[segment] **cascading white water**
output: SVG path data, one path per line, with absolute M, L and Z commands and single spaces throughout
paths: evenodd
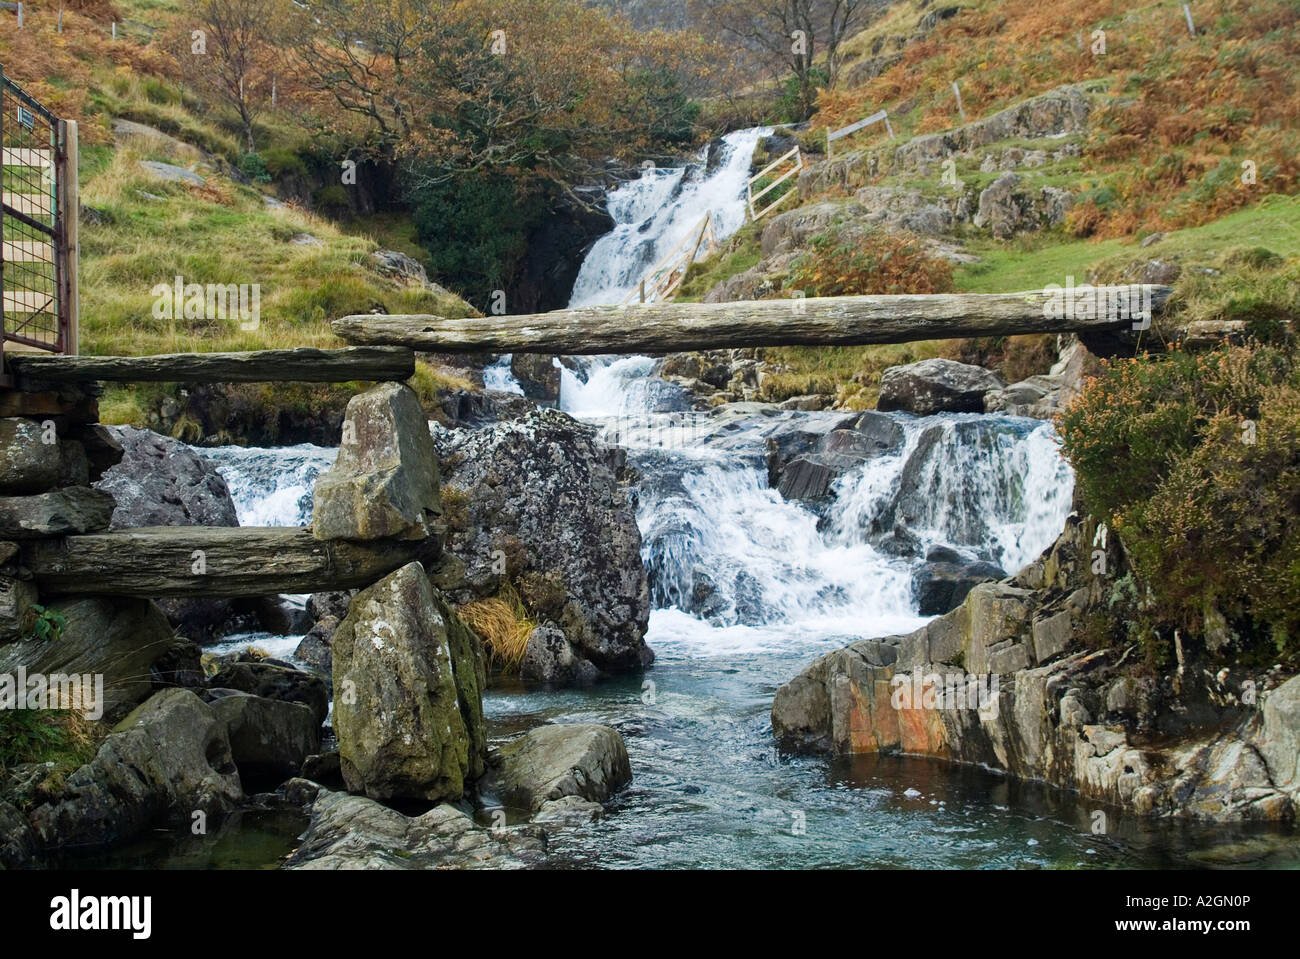
M 570 307 L 617 304 L 635 289 L 643 276 L 695 229 L 706 212 L 712 214 L 716 238 L 723 240 L 745 223 L 746 209 L 745 195 L 752 155 L 758 140 L 772 132 L 769 127 L 739 130 L 724 136 L 710 164 L 710 148 L 705 148 L 694 163 L 679 168 L 653 168 L 608 194 L 607 208 L 616 225 L 612 231 L 598 240 L 582 263 L 569 303 Z M 646 408 L 627 392 L 631 383 L 643 381 L 655 362 L 647 357 L 598 357 L 588 360 L 585 382 L 566 366 L 561 371 L 561 408 L 577 416 L 607 416 Z
M 765 441 L 772 424 L 759 415 L 733 417 L 721 433 L 707 414 L 692 414 L 681 391 L 657 377 L 658 359 L 635 355 L 587 360 L 585 380 L 567 367 L 562 372 L 561 408 L 600 427 L 607 439 L 625 446 L 641 475 L 638 516 L 652 585 L 651 646 L 695 655 L 724 656 L 747 650 L 832 645 L 852 638 L 910 631 L 926 621 L 917 615 L 911 577 L 930 546 L 947 545 L 1015 572 L 1058 536 L 1069 507 L 1073 477 L 1057 452 L 1050 424 L 1004 417 L 952 416 L 922 419 L 898 414 L 906 438 L 901 450 L 872 459 L 836 480 L 834 508 L 826 518 L 768 488 Z M 570 305 L 617 304 L 659 258 L 685 236 L 707 208 L 715 212 L 720 235 L 728 235 L 745 222 L 744 194 L 754 147 L 769 128 L 730 133 L 720 158 L 675 169 L 655 169 L 610 194 L 608 207 L 617 227 L 594 246 L 580 270 Z M 902 559 L 871 544 L 898 523 L 918 542 L 914 555 Z M 788 412 L 782 418 L 810 421 L 838 415 Z
M 318 476 L 330 467 L 337 455 L 337 449 L 301 444 L 294 447 L 268 448 L 227 446 L 203 450 L 202 454 L 216 464 L 230 491 L 241 526 L 301 526 L 310 523 L 313 489 Z
M 609 193 L 607 210 L 616 223 L 614 229 L 595 243 L 580 268 L 570 300 L 571 307 L 617 303 L 636 288 L 643 275 L 697 227 L 705 213 L 713 214 L 715 233 L 722 240 L 744 224 L 746 211 L 744 198 L 753 152 L 758 140 L 772 131 L 768 127 L 739 130 L 725 136 L 711 164 L 708 147 L 701 152 L 696 162 L 680 168 L 650 168 L 640 177 Z

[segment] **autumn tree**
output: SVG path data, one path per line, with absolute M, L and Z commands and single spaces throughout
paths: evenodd
M 188 38 L 181 37 L 172 50 L 183 76 L 195 87 L 236 113 L 250 153 L 255 149 L 254 122 L 270 98 L 278 41 L 290 7 L 289 0 L 189 0 L 185 18 L 192 26 Z
M 841 43 L 865 23 L 870 13 L 881 6 L 881 0 L 691 0 L 695 16 L 750 52 L 757 54 L 774 67 L 790 71 L 795 81 L 798 119 L 805 119 L 813 113 L 819 79 L 830 85 L 837 79 L 842 59 Z

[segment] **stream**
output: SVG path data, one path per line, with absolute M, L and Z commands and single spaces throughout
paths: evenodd
M 583 689 L 543 690 L 498 680 L 484 697 L 493 739 L 498 741 L 544 722 L 596 722 L 616 727 L 625 738 L 635 778 L 596 824 L 551 830 L 552 867 L 723 868 L 748 867 L 967 868 L 1259 866 L 1300 864 L 1293 846 L 1279 848 L 1248 828 L 1202 827 L 1150 821 L 1108 808 L 1108 834 L 1091 834 L 1091 805 L 1058 790 L 1008 780 L 989 771 L 916 758 L 870 756 L 844 761 L 777 755 L 768 716 L 774 691 L 818 657 L 856 639 L 904 633 L 922 626 L 910 579 L 926 548 L 942 544 L 1016 572 L 1057 538 L 1070 507 L 1073 479 L 1047 422 L 1000 416 L 890 414 L 904 434 L 902 449 L 870 460 L 836 479 L 834 507 L 817 511 L 784 499 L 768 485 L 765 440 L 777 429 L 824 430 L 844 412 L 800 413 L 744 404 L 723 413 L 692 413 L 649 357 L 600 357 L 562 368 L 561 407 L 627 448 L 638 474 L 638 521 L 654 599 L 647 640 L 658 656 L 652 670 Z M 609 195 L 616 229 L 596 243 L 582 266 L 570 304 L 615 303 L 711 209 L 719 237 L 733 233 L 744 221 L 744 189 L 754 145 L 767 129 L 731 133 L 712 156 L 678 169 L 653 169 Z M 335 451 L 299 445 L 275 450 L 225 448 L 204 450 L 227 479 L 243 525 L 297 525 L 310 518 L 312 485 Z M 121 851 L 117 865 L 270 866 L 291 847 L 296 825 L 255 817 L 215 837 Z M 879 548 L 872 532 L 903 505 L 921 554 L 906 559 Z M 289 659 L 300 637 L 230 636 L 221 651 L 254 645 Z M 487 371 L 492 388 L 517 391 L 504 356 Z

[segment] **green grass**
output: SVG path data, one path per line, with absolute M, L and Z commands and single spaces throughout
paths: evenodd
M 690 267 L 676 299 L 683 302 L 697 302 L 718 283 L 743 272 L 757 265 L 761 258 L 761 227 L 766 224 L 759 222 L 746 224 L 724 242 L 721 250 L 708 259 L 698 261 Z
M 1265 198 L 1257 205 L 1201 226 L 1169 233 L 1162 241 L 1143 250 L 1134 240 L 1116 239 L 1099 241 L 1065 238 L 1058 233 L 1027 234 L 1005 244 L 988 238 L 969 241 L 965 249 L 981 257 L 978 263 L 961 265 L 953 277 L 959 290 L 970 292 L 1011 292 L 1040 288 L 1049 283 L 1063 283 L 1068 275 L 1080 282 L 1113 259 L 1176 259 L 1185 267 L 1202 265 L 1219 268 L 1214 264 L 1236 248 L 1264 247 L 1286 260 L 1300 257 L 1300 197 L 1274 195 Z
M 340 345 L 328 326 L 328 319 L 379 308 L 387 312 L 430 312 L 457 318 L 472 314 L 471 308 L 457 297 L 443 296 L 384 277 L 375 270 L 368 255 L 379 245 L 370 238 L 346 235 L 325 219 L 288 207 L 269 207 L 260 193 L 207 172 L 208 186 L 202 189 L 160 180 L 139 166 L 145 154 L 132 143 L 118 149 L 105 169 L 82 186 L 83 203 L 105 214 L 107 224 L 87 224 L 81 232 L 82 351 L 90 354 L 131 354 Z M 153 288 L 180 275 L 188 283 L 258 284 L 261 294 L 259 326 L 242 331 L 238 319 L 155 319 Z M 319 241 L 308 246 L 290 242 L 303 233 Z

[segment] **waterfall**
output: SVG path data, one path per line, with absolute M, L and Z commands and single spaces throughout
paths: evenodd
M 777 428 L 818 427 L 846 414 L 743 411 L 733 416 L 690 412 L 689 396 L 656 375 L 661 361 L 643 356 L 589 358 L 580 372 L 562 370 L 561 408 L 600 428 L 606 440 L 623 445 L 639 474 L 638 519 L 653 598 L 649 642 L 658 650 L 700 656 L 725 656 L 745 651 L 838 646 L 853 639 L 911 631 L 926 622 L 918 613 L 911 580 L 930 546 L 947 546 L 1015 572 L 1056 539 L 1070 507 L 1073 477 L 1057 450 L 1052 425 L 1015 417 L 956 415 L 922 418 L 894 413 L 906 439 L 899 450 L 869 460 L 835 480 L 833 506 L 822 512 L 783 497 L 768 485 L 766 438 Z M 651 170 L 608 196 L 615 229 L 596 243 L 581 267 L 570 305 L 618 304 L 644 274 L 712 209 L 720 237 L 738 230 L 745 220 L 745 189 L 754 147 L 769 128 L 730 133 L 710 164 L 707 150 L 687 167 Z M 911 556 L 894 555 L 880 544 L 899 525 L 917 542 Z
M 753 151 L 759 139 L 772 133 L 770 127 L 740 130 L 723 137 L 720 146 L 706 147 L 692 164 L 676 168 L 648 168 L 641 177 L 608 194 L 608 211 L 616 224 L 613 230 L 597 241 L 582 264 L 569 302 L 571 307 L 618 303 L 636 288 L 643 275 L 694 230 L 705 213 L 713 213 L 716 235 L 720 240 L 734 233 L 746 220 L 745 192 Z M 718 155 L 710 157 L 710 149 L 717 149 Z
M 769 127 L 738 130 L 723 137 L 720 144 L 704 148 L 692 164 L 676 168 L 649 168 L 640 177 L 609 193 L 607 204 L 616 227 L 594 244 L 581 266 L 570 300 L 570 307 L 617 304 L 636 288 L 641 278 L 692 231 L 706 213 L 712 213 L 717 240 L 726 239 L 744 224 L 746 215 L 746 190 L 754 148 L 761 138 L 772 133 Z M 561 408 L 577 416 L 611 416 L 627 410 L 642 410 L 646 407 L 627 392 L 633 383 L 643 379 L 656 362 L 646 357 L 598 357 L 587 360 L 585 379 L 566 367 L 561 372 Z
M 338 450 L 307 444 L 289 447 L 269 448 L 228 446 L 199 450 L 200 454 L 214 462 L 229 488 L 240 526 L 304 526 L 310 522 L 314 487 L 317 477 L 331 466 Z

